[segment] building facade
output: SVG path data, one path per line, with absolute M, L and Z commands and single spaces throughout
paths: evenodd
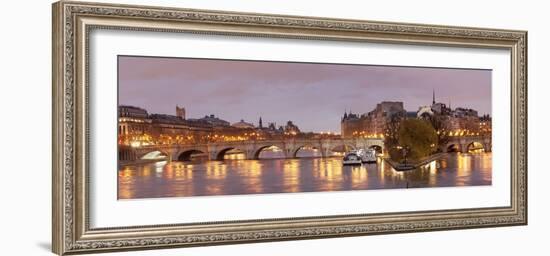
M 119 115 L 118 122 L 118 144 L 122 146 L 136 147 L 157 144 L 187 144 L 225 141 L 259 140 L 273 138 L 279 136 L 284 136 L 285 132 L 296 134 L 300 132 L 299 128 L 290 121 L 289 121 L 285 127 L 275 128 L 275 123 L 271 123 L 266 127 L 256 127 L 253 123 L 248 123 L 243 120 L 232 125 L 227 121 L 213 115 L 207 115 L 201 118 L 186 118 L 185 108 L 176 107 L 176 115 L 158 114 L 150 114 L 145 110 L 141 108 L 130 106 L 118 106 Z
M 183 107 L 176 106 L 176 116 L 182 119 L 186 119 L 186 109 Z
M 285 133 L 292 135 L 296 135 L 300 133 L 301 132 L 298 126 L 296 125 L 291 121 L 287 121 L 287 123 L 284 128 Z
M 395 115 L 406 116 L 406 112 L 403 106 L 403 102 L 391 101 L 385 101 L 376 105 L 375 109 L 367 113 L 360 115 L 346 112 L 341 120 L 341 136 L 344 138 L 358 137 L 373 138 L 382 138 L 386 128 L 386 124 L 389 120 L 389 118 Z
M 407 112 L 404 108 L 402 102 L 385 101 L 378 104 L 373 111 L 359 115 L 349 112 L 344 114 L 341 120 L 341 136 L 344 138 L 358 137 L 375 138 L 383 137 L 386 129 L 386 125 L 392 116 L 399 116 L 405 118 L 419 118 L 428 119 L 436 115 L 444 121 L 443 130 L 451 136 L 475 136 L 491 134 L 491 118 L 489 115 L 479 116 L 477 111 L 473 109 L 460 107 L 453 109 L 445 104 L 436 101 L 434 91 L 431 105 L 419 107 L 416 112 Z

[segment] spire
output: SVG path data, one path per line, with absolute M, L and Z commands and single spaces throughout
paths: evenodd
M 433 89 L 432 105 L 436 103 L 435 98 L 435 90 Z
M 260 116 L 259 121 L 259 128 L 263 128 L 262 118 Z

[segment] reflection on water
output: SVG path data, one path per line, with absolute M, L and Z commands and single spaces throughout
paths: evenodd
M 272 159 L 252 160 L 244 160 L 244 154 L 229 154 L 224 161 L 206 161 L 198 159 L 191 162 L 160 162 L 149 164 L 122 167 L 118 172 L 118 199 L 223 195 L 296 192 L 333 191 L 400 188 L 491 185 L 492 171 L 492 153 L 477 153 L 471 154 L 451 153 L 414 171 L 399 172 L 380 159 L 376 164 L 365 164 L 361 166 L 342 166 L 341 157 L 320 158 L 310 157 L 291 159 L 277 159 L 276 151 L 271 154 L 259 156 Z M 316 156 L 314 151 L 300 156 Z

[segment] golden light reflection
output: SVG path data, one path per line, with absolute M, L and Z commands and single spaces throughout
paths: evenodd
M 123 178 L 130 177 L 133 175 L 133 171 L 134 170 L 130 169 L 127 165 L 123 170 L 119 171 L 119 177 L 125 177 Z
M 457 177 L 465 177 L 470 175 L 472 170 L 472 158 L 470 154 L 458 154 L 457 157 L 457 166 L 458 164 L 457 173 Z M 462 179 L 457 179 L 456 184 L 458 186 L 462 186 L 466 185 L 466 180 Z
M 485 153 L 483 158 L 481 158 L 481 167 L 484 169 L 488 169 L 492 168 L 492 154 L 490 153 Z
M 430 162 L 428 165 L 428 167 L 430 171 L 430 175 L 434 176 L 437 172 L 437 161 L 433 160 L 435 161 Z
M 242 152 L 238 152 L 240 153 L 234 153 L 228 154 L 226 153 L 224 157 L 224 159 L 229 160 L 244 160 L 246 159 L 246 155 Z
M 259 160 L 248 160 L 247 163 L 248 168 L 239 169 L 238 172 L 240 176 L 244 177 L 243 181 L 246 191 L 250 193 L 261 193 L 263 190 L 263 185 L 261 179 L 262 174 L 263 170 L 263 166 Z
M 169 179 L 173 179 L 174 178 L 174 174 L 175 170 L 174 169 L 178 170 L 182 168 L 181 165 L 178 165 L 174 166 L 174 163 L 171 163 L 169 166 L 169 168 L 165 168 L 167 169 L 163 172 L 165 178 Z
M 135 175 L 134 176 L 135 170 L 128 166 L 126 166 L 122 168 L 124 169 L 118 171 L 118 179 L 119 185 L 118 194 L 118 198 L 123 199 L 129 199 L 134 197 L 134 183 L 135 183 L 134 179 Z
M 151 165 L 147 165 L 146 167 L 145 165 L 145 169 L 144 167 L 141 173 L 140 171 L 140 176 L 146 176 L 144 177 L 150 176 L 150 175 L 152 171 L 152 167 Z
M 192 180 L 193 178 L 193 168 L 185 168 L 181 169 L 177 169 L 174 173 L 174 178 L 181 180 Z
M 322 180 L 324 181 L 321 186 L 321 191 L 330 191 L 339 189 L 342 185 L 343 177 L 343 167 L 341 163 L 336 164 L 332 161 L 328 162 L 321 162 L 319 165 L 319 171 L 313 170 L 315 179 Z
M 403 179 L 405 176 L 405 171 L 398 171 L 393 168 L 394 167 L 389 166 L 388 168 L 390 169 L 391 175 L 400 179 Z
M 173 162 L 169 164 L 168 164 L 164 167 L 164 171 L 163 173 L 165 178 L 169 180 L 171 179 L 184 180 L 192 180 L 193 178 L 193 165 L 189 164 L 184 164 L 180 162 Z
M 437 165 L 437 161 L 432 161 L 427 165 L 427 169 L 428 169 L 430 174 L 429 177 L 428 184 L 431 186 L 435 186 L 437 181 L 437 170 L 438 172 Z
M 300 175 L 301 177 L 300 170 L 300 162 L 298 161 L 292 161 L 288 162 L 288 161 L 284 163 L 283 168 L 283 182 L 284 192 L 299 192 L 300 190 Z
M 396 171 L 382 159 L 378 158 L 376 164 L 367 164 L 359 166 L 343 166 L 341 158 L 265 159 L 267 160 L 243 160 L 236 156 L 234 160 L 222 161 L 160 162 L 139 165 L 121 166 L 118 172 L 119 190 L 119 198 L 140 198 L 209 195 L 249 194 L 310 191 L 335 191 L 351 189 L 368 189 L 373 186 L 377 188 L 404 188 L 405 181 L 413 187 L 458 186 L 486 184 L 491 182 L 491 174 L 492 160 L 491 153 L 474 154 L 466 153 L 453 153 L 436 161 L 432 161 L 417 170 L 409 171 Z M 476 171 L 476 175 L 471 174 Z
M 121 199 L 129 199 L 134 198 L 134 191 L 127 186 L 126 185 L 123 189 L 119 189 L 118 196 Z
M 345 154 L 345 152 L 340 152 L 332 151 L 331 153 L 330 151 L 330 156 L 344 156 Z
M 446 158 L 444 158 L 440 160 L 440 167 L 441 169 L 445 169 L 448 168 L 448 162 Z
M 223 186 L 221 186 L 218 184 L 214 184 L 206 186 L 205 190 L 206 190 L 208 194 L 214 195 L 218 195 L 223 194 L 222 192 L 224 191 Z
M 257 160 L 251 160 L 249 164 L 250 168 L 249 166 L 248 170 L 243 170 L 243 172 L 245 172 L 247 176 L 252 177 L 260 177 L 262 174 L 262 164 Z
M 206 178 L 209 179 L 217 180 L 221 179 L 225 179 L 227 175 L 227 166 L 224 164 L 217 162 L 208 162 L 206 165 Z
M 367 181 L 368 175 L 367 169 L 363 166 L 354 166 L 356 167 L 352 167 L 351 174 L 351 178 L 353 188 L 354 187 L 358 187 L 356 186 L 362 185 Z
M 378 176 L 382 185 L 385 184 L 385 168 L 386 168 L 385 164 L 385 160 L 381 158 L 377 158 L 377 163 L 379 166 L 378 171 L 379 169 L 379 174 Z

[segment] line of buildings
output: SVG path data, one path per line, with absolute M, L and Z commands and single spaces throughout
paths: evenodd
M 118 106 L 118 145 L 137 146 L 156 144 L 179 144 L 221 141 L 256 140 L 264 139 L 278 136 L 295 135 L 300 133 L 300 129 L 292 121 L 288 121 L 286 125 L 277 127 L 275 123 L 271 122 L 264 126 L 261 116 L 257 126 L 243 120 L 232 124 L 212 114 L 199 118 L 187 118 L 185 108 L 176 106 L 176 115 L 158 114 L 150 114 L 144 109 L 132 106 Z
M 132 106 L 119 106 L 118 141 L 119 145 L 136 146 L 155 144 L 179 144 L 224 141 L 232 141 L 255 140 L 281 138 L 281 136 L 299 136 L 303 138 L 323 138 L 327 137 L 358 138 L 383 138 L 390 117 L 396 115 L 407 118 L 428 118 L 436 115 L 443 118 L 445 128 L 443 132 L 450 136 L 471 136 L 486 135 L 491 133 L 491 117 L 487 115 L 479 116 L 477 111 L 472 109 L 459 107 L 453 109 L 445 104 L 436 101 L 434 92 L 431 105 L 419 107 L 417 111 L 409 112 L 404 109 L 403 102 L 395 101 L 385 101 L 378 103 L 372 111 L 362 114 L 357 114 L 345 112 L 340 121 L 341 129 L 340 134 L 304 133 L 290 120 L 284 125 L 278 126 L 273 122 L 269 122 L 264 126 L 261 116 L 257 125 L 241 120 L 233 124 L 214 115 L 207 115 L 201 118 L 187 118 L 185 108 L 176 106 L 175 115 L 159 114 L 150 114 L 144 109 Z
M 427 106 L 421 106 L 417 111 L 411 112 L 406 111 L 403 106 L 403 102 L 393 101 L 384 101 L 376 105 L 375 109 L 369 112 L 360 115 L 349 112 L 345 112 L 341 120 L 341 136 L 344 138 L 358 137 L 373 138 L 383 138 L 385 133 L 386 125 L 391 116 L 398 115 L 405 118 L 428 118 L 435 115 L 441 116 L 444 122 L 445 130 L 450 136 L 475 136 L 489 134 L 491 133 L 491 117 L 488 115 L 479 116 L 477 111 L 472 109 L 459 107 L 453 109 L 445 104 L 436 101 L 434 91 L 431 105 Z

